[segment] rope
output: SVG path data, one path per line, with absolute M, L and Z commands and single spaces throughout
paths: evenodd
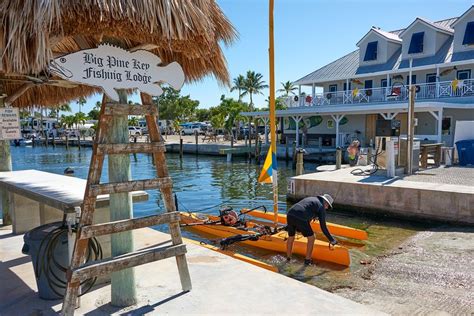
M 377 154 L 373 155 L 368 163 L 372 165 L 372 169 L 367 169 L 357 168 L 352 170 L 350 174 L 357 176 L 365 176 L 375 174 L 379 169 L 376 158 L 380 155 L 385 152 L 384 150 L 378 151 L 380 148 L 380 140 L 379 142 L 379 146 L 377 146 L 376 153 Z

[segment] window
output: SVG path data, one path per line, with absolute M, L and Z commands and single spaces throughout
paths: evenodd
M 419 32 L 417 33 L 413 33 L 412 36 L 408 52 L 408 54 L 412 54 L 421 53 L 423 52 L 424 32 Z
M 464 35 L 463 43 L 461 44 L 466 45 L 474 45 L 474 22 L 468 22 L 466 28 Z
M 377 50 L 378 42 L 376 41 L 372 42 L 368 42 L 366 50 L 365 54 L 364 61 L 372 61 L 377 59 Z
M 382 79 L 381 82 L 381 86 L 382 88 L 386 88 L 387 86 L 387 79 Z
M 337 92 L 337 84 L 332 84 L 334 85 L 329 85 L 329 91 L 332 92 Z
M 426 83 L 435 83 L 436 81 L 436 74 L 432 73 L 433 74 L 427 74 L 426 77 Z
M 343 85 L 343 90 L 346 91 L 347 90 L 351 90 L 351 83 L 349 80 L 349 86 L 347 89 L 347 84 L 345 81 Z
M 364 88 L 367 89 L 372 89 L 373 85 L 373 80 L 365 80 Z
M 416 84 L 416 75 L 412 75 L 412 84 Z M 406 85 L 409 85 L 410 84 L 409 79 L 410 78 L 409 75 L 406 77 Z
M 457 79 L 459 80 L 463 80 L 470 79 L 471 77 L 471 70 L 467 69 L 469 70 L 459 70 L 457 73 Z

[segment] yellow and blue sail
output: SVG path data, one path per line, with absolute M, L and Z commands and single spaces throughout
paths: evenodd
M 273 174 L 277 169 L 277 163 L 276 154 L 273 152 L 271 147 L 270 147 L 267 155 L 260 175 L 258 179 L 259 183 L 273 183 Z

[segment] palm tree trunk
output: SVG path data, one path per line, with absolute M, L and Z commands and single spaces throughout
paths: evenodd
M 240 103 L 242 98 L 241 92 L 241 90 L 239 87 L 238 91 L 239 95 L 238 100 Z
M 249 93 L 250 99 L 250 103 L 249 105 L 251 113 L 253 110 L 253 101 L 252 94 L 251 92 Z

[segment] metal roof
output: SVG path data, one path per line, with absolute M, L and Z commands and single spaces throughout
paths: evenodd
M 408 60 L 401 60 L 401 49 L 397 50 L 389 59 L 386 63 L 367 66 L 359 66 L 359 49 L 354 51 L 334 61 L 299 79 L 294 82 L 297 85 L 307 85 L 319 82 L 326 82 L 349 79 L 366 74 L 372 74 L 376 73 L 403 69 L 408 67 Z M 461 61 L 470 59 L 474 59 L 474 51 L 471 51 L 453 54 L 452 47 L 453 38 L 451 37 L 439 50 L 435 55 L 427 57 L 414 59 L 413 64 L 414 67 Z M 420 19 L 427 23 L 433 24 L 437 28 L 452 32 L 451 25 L 459 18 L 450 18 L 435 22 L 431 22 L 424 19 Z M 389 32 L 382 31 L 378 29 L 374 28 L 372 30 L 379 32 L 382 36 L 382 32 L 392 34 L 397 37 L 406 29 L 401 29 Z

